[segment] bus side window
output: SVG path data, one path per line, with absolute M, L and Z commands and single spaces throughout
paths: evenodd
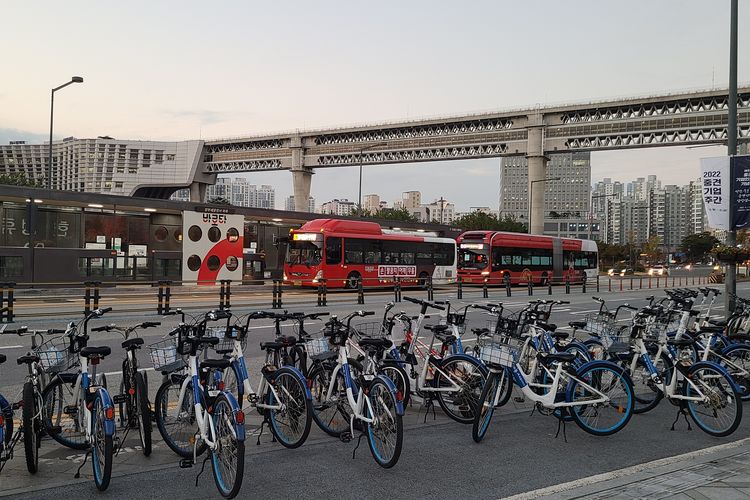
M 362 264 L 364 259 L 363 256 L 363 247 L 362 240 L 357 239 L 347 238 L 345 245 L 344 258 L 345 256 L 345 264 Z
M 325 248 L 326 254 L 326 264 L 340 264 L 342 255 L 341 254 L 341 238 L 337 237 L 327 237 L 326 240 L 326 244 Z

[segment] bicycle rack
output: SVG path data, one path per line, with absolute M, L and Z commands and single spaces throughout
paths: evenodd
M 12 282 L 7 282 L 0 285 L 0 322 L 12 323 L 14 316 L 14 290 L 16 283 Z

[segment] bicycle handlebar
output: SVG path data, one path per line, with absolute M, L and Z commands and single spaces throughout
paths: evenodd
M 0 329 L 0 334 L 11 334 L 22 335 L 22 334 L 27 332 L 28 331 L 28 327 L 27 326 L 23 326 L 16 329 L 10 329 L 4 328 Z
M 415 304 L 421 305 L 424 307 L 429 307 L 440 310 L 445 310 L 445 307 L 436 303 L 410 297 L 404 295 L 403 300 L 411 302 Z

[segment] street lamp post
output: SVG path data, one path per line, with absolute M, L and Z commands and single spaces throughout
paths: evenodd
M 363 153 L 373 148 L 387 145 L 387 142 L 379 142 L 377 143 L 371 144 L 360 149 L 359 150 L 359 184 L 358 207 L 358 213 L 359 217 L 362 217 L 362 182 L 363 160 Z
M 727 153 L 730 158 L 729 176 L 730 180 L 730 187 L 734 174 L 731 156 L 737 155 L 737 84 L 738 16 L 738 0 L 731 0 L 730 7 L 730 48 L 729 75 L 727 141 L 728 149 Z M 735 303 L 733 295 L 736 291 L 736 262 L 730 262 L 727 266 L 725 281 L 725 296 L 724 303 L 726 318 L 734 311 Z M 736 234 L 734 224 L 734 209 L 732 201 L 733 193 L 730 192 L 729 215 L 729 225 L 727 233 L 727 245 L 734 247 L 736 243 Z
M 530 186 L 528 206 L 528 228 L 527 230 L 530 235 L 531 233 L 531 216 L 532 212 L 533 190 L 534 184 L 538 182 L 555 181 L 561 180 L 561 177 L 556 177 L 552 178 L 548 178 L 533 180 L 530 182 Z M 544 211 L 544 206 L 541 210 Z
M 48 155 L 47 176 L 46 188 L 51 189 L 52 187 L 52 166 L 53 156 L 52 151 L 53 129 L 54 103 L 54 96 L 55 92 L 74 83 L 82 83 L 84 78 L 77 76 L 73 76 L 70 81 L 51 90 L 51 100 L 50 123 L 50 129 Z

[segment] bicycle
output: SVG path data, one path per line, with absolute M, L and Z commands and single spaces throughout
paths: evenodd
M 23 436 L 26 466 L 29 472 L 33 474 L 38 471 L 39 448 L 44 427 L 42 419 L 42 411 L 43 405 L 42 392 L 49 380 L 41 365 L 39 356 L 34 353 L 37 349 L 40 342 L 44 342 L 43 333 L 55 333 L 57 330 L 30 331 L 25 327 L 14 329 L 8 329 L 5 325 L 0 330 L 0 334 L 12 334 L 20 336 L 31 334 L 31 351 L 17 358 L 17 365 L 27 365 L 28 373 L 25 378 L 22 390 L 21 400 L 14 404 L 10 405 L 0 395 L 0 410 L 0 414 L 6 413 L 5 417 L 11 427 L 7 435 L 10 439 L 4 455 L 0 452 L 0 471 L 4 462 L 12 458 L 13 450 L 20 437 Z M 13 417 L 12 412 L 21 408 L 22 425 L 18 430 L 16 436 L 12 434 Z
M 245 416 L 235 397 L 229 392 L 222 390 L 221 371 L 228 369 L 231 364 L 230 359 L 198 359 L 198 353 L 206 346 L 217 345 L 222 339 L 206 335 L 207 322 L 231 318 L 229 311 L 210 311 L 200 319 L 193 317 L 191 323 L 184 322 L 185 314 L 179 311 L 184 319 L 172 334 L 177 337 L 176 345 L 161 347 L 162 362 L 171 359 L 172 364 L 178 364 L 177 356 L 187 356 L 187 373 L 168 376 L 157 392 L 155 407 L 157 425 L 167 445 L 181 457 L 180 468 L 191 468 L 201 454 L 209 450 L 203 464 L 210 459 L 216 487 L 224 498 L 234 498 L 239 492 L 244 477 L 245 427 Z
M 302 445 L 309 435 L 312 419 L 311 393 L 305 378 L 299 369 L 286 363 L 287 349 L 296 343 L 296 338 L 279 335 L 273 342 L 260 342 L 260 347 L 265 353 L 265 362 L 261 370 L 261 375 L 257 390 L 253 391 L 245 363 L 243 352 L 251 320 L 274 317 L 274 313 L 257 311 L 238 318 L 234 324 L 218 330 L 218 335 L 223 339 L 221 343 L 214 346 L 214 350 L 230 361 L 230 366 L 222 372 L 223 389 L 238 396 L 238 401 L 247 402 L 264 418 L 258 438 L 259 444 L 263 426 L 267 423 L 274 437 L 286 448 L 296 448 Z
M 118 405 L 120 426 L 126 429 L 124 435 L 120 441 L 122 447 L 131 428 L 138 428 L 143 455 L 150 456 L 152 449 L 152 414 L 148 397 L 148 389 L 146 375 L 138 370 L 137 352 L 144 343 L 143 338 L 132 336 L 139 329 L 144 329 L 159 326 L 160 322 L 147 321 L 128 327 L 121 327 L 114 324 L 91 328 L 92 332 L 113 331 L 121 334 L 124 339 L 121 345 L 126 352 L 122 365 L 122 380 L 120 386 L 120 393 L 113 396 L 113 402 Z
M 313 379 L 314 414 L 317 422 L 325 422 L 330 412 L 331 420 L 337 415 L 346 415 L 349 419 L 349 430 L 340 433 L 340 439 L 344 442 L 351 441 L 356 425 L 364 428 L 362 435 L 366 435 L 371 453 L 376 462 L 383 468 L 391 468 L 396 464 L 400 456 L 403 438 L 403 428 L 402 417 L 404 413 L 403 405 L 397 394 L 396 387 L 390 379 L 381 374 L 369 372 L 353 376 L 349 364 L 349 356 L 348 339 L 352 329 L 351 322 L 354 317 L 363 317 L 375 314 L 370 311 L 357 311 L 339 320 L 335 315 L 327 322 L 323 339 L 338 347 L 337 362 L 331 373 L 328 385 L 316 384 L 319 379 Z M 360 345 L 365 346 L 383 345 L 382 339 L 362 339 Z
M 451 418 L 460 423 L 468 424 L 473 421 L 478 399 L 488 372 L 483 363 L 473 356 L 458 351 L 455 337 L 452 332 L 448 332 L 450 325 L 429 325 L 424 328 L 434 332 L 429 347 L 420 340 L 419 336 L 428 308 L 445 310 L 444 306 L 431 302 L 404 296 L 403 300 L 419 305 L 420 313 L 414 322 L 404 315 L 400 318 L 408 325 L 405 339 L 399 348 L 400 354 L 399 360 L 410 366 L 410 378 L 415 379 L 414 392 L 427 400 L 428 407 L 432 406 L 433 398 L 437 400 L 444 412 Z M 435 349 L 435 339 L 441 340 L 440 352 Z M 423 361 L 419 371 L 419 364 L 417 356 Z M 433 375 L 430 380 L 428 374 Z
M 472 439 L 479 444 L 486 435 L 494 411 L 505 392 L 503 385 L 507 371 L 511 374 L 513 382 L 521 391 L 524 397 L 535 403 L 535 409 L 543 414 L 558 416 L 559 426 L 569 416 L 584 431 L 593 435 L 609 435 L 619 431 L 628 423 L 633 413 L 634 399 L 632 384 L 624 369 L 611 362 L 599 360 L 590 361 L 580 366 L 573 364 L 578 354 L 571 352 L 558 352 L 538 350 L 533 359 L 537 362 L 527 370 L 523 365 L 523 360 L 528 358 L 532 344 L 552 346 L 553 340 L 549 332 L 535 323 L 529 323 L 527 332 L 513 324 L 509 330 L 499 326 L 492 337 L 492 341 L 481 347 L 480 356 L 489 369 L 489 376 L 484 386 L 472 428 Z M 544 375 L 542 384 L 537 369 L 541 369 Z M 603 416 L 606 424 L 598 425 Z
M 79 324 L 71 324 L 63 336 L 47 341 L 39 347 L 37 354 L 46 368 L 55 375 L 43 392 L 45 429 L 52 438 L 68 447 L 87 450 L 84 460 L 75 475 L 78 479 L 81 470 L 91 454 L 94 479 L 97 489 L 104 492 L 110 484 L 116 426 L 114 420 L 114 404 L 101 378 L 97 374 L 97 367 L 104 358 L 112 353 L 109 347 L 88 347 L 88 322 L 92 319 L 101 317 L 112 308 L 92 310 Z M 63 430 L 63 423 L 72 432 L 81 436 L 82 441 L 76 441 Z M 81 366 L 79 372 L 65 374 L 58 371 L 77 365 Z

